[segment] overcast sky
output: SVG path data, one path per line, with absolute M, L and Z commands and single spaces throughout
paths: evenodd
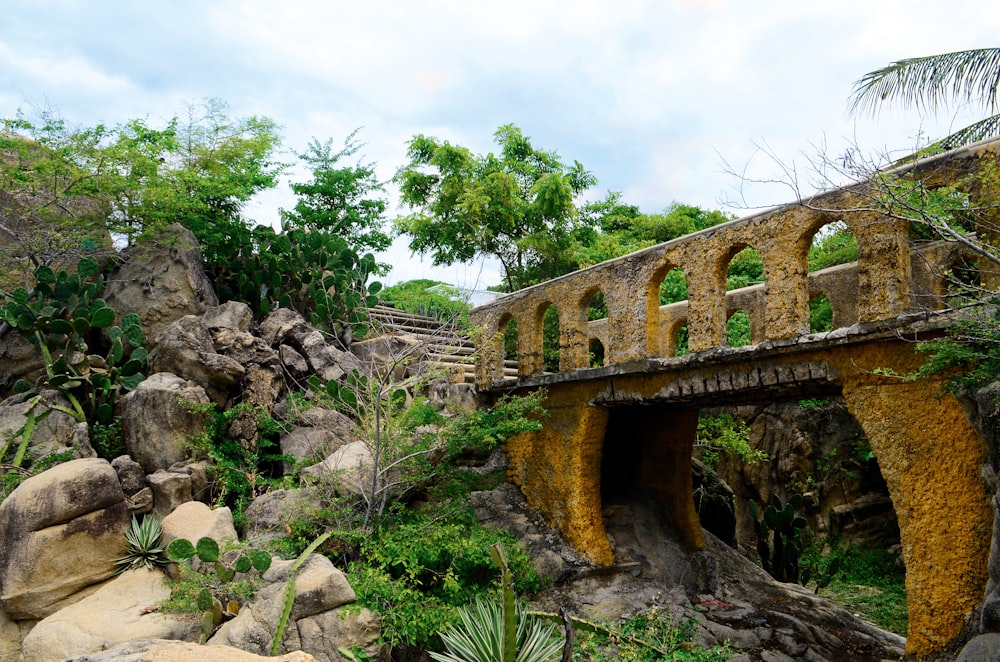
M 648 212 L 660 211 L 674 201 L 722 209 L 738 181 L 725 172 L 724 161 L 758 179 L 776 176 L 774 165 L 755 151 L 762 144 L 804 174 L 816 144 L 835 156 L 853 143 L 871 155 L 913 148 L 922 134 L 939 137 L 970 116 L 966 110 L 929 120 L 911 112 L 884 111 L 877 117 L 851 118 L 845 110 L 853 82 L 865 73 L 902 58 L 996 45 L 1000 35 L 999 0 L 939 0 L 806 2 L 802 0 L 500 0 L 366 0 L 169 0 L 3 0 L 0 10 L 0 117 L 35 106 L 53 108 L 73 124 L 115 123 L 142 116 L 155 126 L 181 112 L 185 104 L 214 97 L 228 101 L 232 116 L 266 115 L 281 125 L 285 149 L 302 151 L 311 136 L 340 142 L 358 126 L 365 156 L 386 180 L 405 162 L 406 141 L 419 132 L 461 144 L 480 154 L 493 150 L 492 134 L 501 124 L 516 123 L 537 147 L 556 150 L 566 163 L 578 160 L 600 180 L 591 197 L 621 190 L 625 200 Z M 387 282 L 430 276 L 464 286 L 497 284 L 500 278 L 489 264 L 434 269 L 399 245 L 387 258 L 396 266 Z M 291 207 L 295 201 L 282 189 L 259 199 L 247 211 L 256 221 L 273 224 L 279 207 Z M 747 189 L 750 205 L 768 206 L 792 200 L 789 190 L 760 185 Z

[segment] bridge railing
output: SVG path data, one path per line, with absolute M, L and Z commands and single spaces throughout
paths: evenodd
M 516 323 L 519 376 L 530 376 L 543 372 L 543 322 L 547 308 L 554 305 L 559 319 L 559 371 L 589 368 L 591 340 L 598 339 L 603 347 L 605 364 L 675 355 L 678 329 L 687 326 L 688 352 L 700 352 L 725 345 L 726 321 L 739 309 L 749 316 L 752 342 L 792 338 L 810 332 L 809 301 L 822 293 L 830 300 L 834 329 L 859 322 L 883 320 L 914 311 L 943 307 L 946 290 L 945 272 L 962 258 L 955 245 L 941 244 L 916 251 L 911 247 L 909 222 L 873 211 L 870 188 L 862 183 L 719 225 L 509 294 L 471 311 L 472 322 L 483 331 L 478 345 L 477 384 L 484 388 L 501 380 L 504 355 L 503 339 L 511 321 Z M 979 169 L 984 158 L 996 162 L 1000 140 L 949 152 L 894 171 L 900 173 L 916 172 L 927 186 L 953 185 L 962 177 Z M 809 273 L 807 259 L 814 236 L 827 224 L 841 221 L 855 236 L 859 253 L 855 263 Z M 759 252 L 764 268 L 763 284 L 726 292 L 727 270 L 733 257 L 749 245 Z M 660 304 L 661 283 L 674 268 L 684 271 L 688 290 L 688 300 L 664 306 Z M 589 304 L 598 293 L 603 296 L 608 315 L 604 320 L 588 320 Z

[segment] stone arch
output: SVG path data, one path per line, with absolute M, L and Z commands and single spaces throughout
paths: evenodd
M 750 248 L 759 253 L 750 242 L 743 239 L 736 239 L 727 246 L 709 266 L 708 272 L 702 282 L 702 287 L 708 288 L 708 291 L 697 291 L 698 307 L 707 309 L 695 316 L 689 309 L 689 319 L 694 326 L 689 328 L 689 336 L 693 351 L 700 351 L 725 345 L 725 334 L 729 316 L 726 297 L 728 273 L 734 258 L 744 250 Z M 690 306 L 695 307 L 694 296 Z
M 541 359 L 541 372 L 558 372 L 561 368 L 561 360 L 568 353 L 564 350 L 567 344 L 566 338 L 567 330 L 564 320 L 560 318 L 559 309 L 554 302 L 546 301 L 538 306 L 535 320 L 538 336 L 538 343 Z
M 662 261 L 652 273 L 649 279 L 647 291 L 646 317 L 647 323 L 647 354 L 651 356 L 669 356 L 673 355 L 669 342 L 665 343 L 662 336 L 660 307 L 663 303 L 663 288 L 673 284 L 677 290 L 684 289 L 684 299 L 678 299 L 679 291 L 667 298 L 679 301 L 687 300 L 688 286 L 686 271 L 671 260 L 667 259 Z
M 572 308 L 567 307 L 561 320 L 560 370 L 570 370 L 591 367 L 591 344 L 595 340 L 589 328 L 591 321 L 603 320 L 607 325 L 608 309 L 604 291 L 599 284 L 593 284 L 583 290 Z M 602 363 L 605 349 L 604 341 L 598 339 L 601 349 Z M 595 303 L 600 306 L 600 310 L 591 309 Z
M 517 321 L 513 314 L 508 311 L 504 311 L 497 320 L 496 334 L 498 348 L 492 354 L 489 368 L 491 373 L 491 381 L 503 380 L 506 361 L 519 361 L 518 349 L 517 344 L 518 340 Z
M 858 252 L 858 240 L 848 215 L 841 215 L 813 213 L 794 247 L 794 257 L 799 267 L 808 273 L 808 294 L 807 307 L 799 314 L 803 332 L 816 332 L 815 325 L 819 302 L 824 301 L 823 306 L 829 306 L 833 329 L 851 325 L 857 320 L 858 270 L 840 267 L 856 261 Z

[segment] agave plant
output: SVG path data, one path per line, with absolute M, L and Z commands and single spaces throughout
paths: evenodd
M 162 530 L 160 520 L 154 516 L 145 515 L 140 523 L 133 515 L 130 529 L 125 534 L 127 545 L 126 553 L 114 561 L 119 566 L 118 573 L 141 567 L 153 568 L 169 563 L 169 559 L 164 554 L 164 549 L 161 543 Z
M 459 609 L 461 624 L 449 628 L 441 634 L 447 653 L 430 652 L 431 657 L 440 662 L 494 662 L 505 659 L 503 647 L 504 629 L 503 608 L 495 602 L 477 599 L 473 604 Z M 564 641 L 556 634 L 554 625 L 543 625 L 541 621 L 525 613 L 518 604 L 517 615 L 516 662 L 551 662 L 560 659 Z

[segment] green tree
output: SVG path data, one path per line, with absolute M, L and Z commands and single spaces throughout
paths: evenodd
M 855 83 L 850 104 L 851 111 L 876 111 L 881 104 L 894 101 L 932 114 L 954 103 L 981 105 L 987 114 L 985 118 L 942 139 L 938 144 L 945 149 L 971 143 L 1000 133 L 1000 116 L 997 112 L 1000 87 L 1000 48 L 982 48 L 900 60 L 880 69 L 868 73 Z
M 435 266 L 470 261 L 478 257 L 495 257 L 502 265 L 506 286 L 510 291 L 559 275 L 556 257 L 565 252 L 576 218 L 575 198 L 596 183 L 596 179 L 578 162 L 566 167 L 555 152 L 536 149 L 517 126 L 509 124 L 499 128 L 494 135 L 500 154 L 474 155 L 469 149 L 419 134 L 410 141 L 407 154 L 410 162 L 396 174 L 403 202 L 416 211 L 396 220 L 397 232 L 410 236 L 410 249 L 421 254 L 431 253 Z
M 177 220 L 196 233 L 210 270 L 235 258 L 249 241 L 251 223 L 242 216 L 243 208 L 253 195 L 275 185 L 284 167 L 273 158 L 280 141 L 275 122 L 266 118 L 229 118 L 225 103 L 211 99 L 203 104 L 187 106 L 185 120 L 172 119 L 161 128 L 150 127 L 144 120 L 135 119 L 116 126 L 73 127 L 50 110 L 39 111 L 34 119 L 19 111 L 14 118 L 4 119 L 0 136 L 0 241 L 12 249 L 5 252 L 4 272 L 47 264 L 74 264 L 81 255 L 114 252 L 113 238 L 130 242 Z
M 387 208 L 383 184 L 378 181 L 372 164 L 359 163 L 353 166 L 338 166 L 343 159 L 357 153 L 364 145 L 355 141 L 356 130 L 345 139 L 343 149 L 333 152 L 332 139 L 322 143 L 313 137 L 305 152 L 298 155 L 312 171 L 312 181 L 291 184 L 291 190 L 299 197 L 292 211 L 281 210 L 282 221 L 285 225 L 332 233 L 342 237 L 357 251 L 369 250 L 380 253 L 391 245 L 391 239 L 385 231 L 384 214 Z M 381 273 L 386 273 L 391 265 L 379 265 Z

